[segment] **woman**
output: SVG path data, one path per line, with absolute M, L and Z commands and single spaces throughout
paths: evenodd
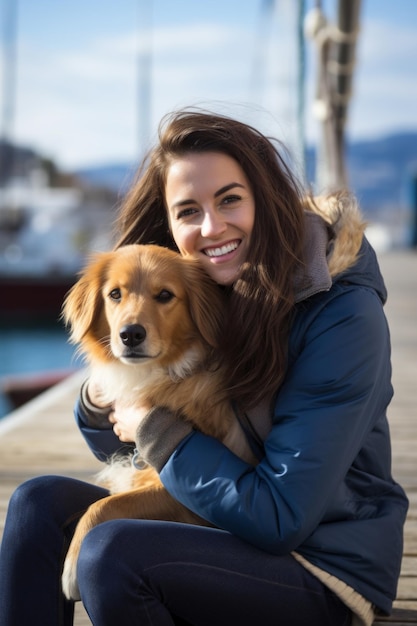
M 389 333 L 383 311 L 386 293 L 375 255 L 363 235 L 363 227 L 352 200 L 343 195 L 319 206 L 308 206 L 274 144 L 253 128 L 231 119 L 197 111 L 182 111 L 172 116 L 161 129 L 159 142 L 125 201 L 120 217 L 120 243 L 156 243 L 197 258 L 228 296 L 228 312 L 221 341 L 230 397 L 249 417 L 248 439 L 259 451 L 260 463 L 253 469 L 217 441 L 191 429 L 178 417 L 148 406 L 130 417 L 100 402 L 100 390 L 85 384 L 75 411 L 79 426 L 95 455 L 104 460 L 124 443 L 135 442 L 143 457 L 159 471 L 163 484 L 173 496 L 214 525 L 210 528 L 141 520 L 115 520 L 95 527 L 83 542 L 77 572 L 82 599 L 94 626 L 121 624 L 264 625 L 371 625 L 375 611 L 389 613 L 395 595 L 402 553 L 402 536 L 407 507 L 406 495 L 390 476 L 390 442 L 386 410 L 392 396 Z M 106 495 L 104 489 L 62 477 L 40 477 L 21 486 L 11 499 L 0 560 L 1 625 L 71 625 L 73 605 L 62 596 L 59 582 L 63 559 L 78 518 L 90 503 Z

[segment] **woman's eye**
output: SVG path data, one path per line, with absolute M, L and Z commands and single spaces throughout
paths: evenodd
M 177 213 L 176 219 L 179 219 L 187 217 L 197 212 L 198 211 L 194 208 L 190 207 L 182 209 Z
M 241 197 L 237 195 L 229 195 L 224 198 L 223 197 L 222 203 L 225 204 L 229 204 L 240 201 L 241 199 Z
M 117 301 L 121 300 L 121 292 L 120 288 L 116 288 L 112 290 L 111 290 L 109 294 L 109 298 L 115 301 Z

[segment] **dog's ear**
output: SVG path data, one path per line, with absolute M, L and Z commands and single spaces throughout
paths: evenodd
M 184 276 L 190 305 L 190 313 L 200 333 L 208 344 L 212 347 L 217 348 L 221 329 L 224 322 L 224 300 L 221 288 L 208 275 L 201 267 L 197 260 L 188 258 L 182 258 L 181 260 L 184 272 Z
M 107 268 L 110 253 L 100 253 L 93 256 L 81 274 L 80 278 L 70 290 L 65 298 L 62 310 L 62 318 L 65 324 L 71 328 L 70 339 L 73 343 L 80 343 L 86 334 L 91 331 L 102 310 L 103 304 L 101 291 Z

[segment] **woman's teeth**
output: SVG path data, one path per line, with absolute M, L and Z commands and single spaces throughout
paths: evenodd
M 220 247 L 216 248 L 205 249 L 204 252 L 207 256 L 212 257 L 218 257 L 229 253 L 236 249 L 238 246 L 238 242 L 233 242 L 235 243 L 230 243 Z

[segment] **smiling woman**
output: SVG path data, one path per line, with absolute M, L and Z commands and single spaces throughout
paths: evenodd
M 404 492 L 391 475 L 390 433 L 386 414 L 392 395 L 389 332 L 383 309 L 387 294 L 375 254 L 364 235 L 364 223 L 354 198 L 345 191 L 314 199 L 302 191 L 276 144 L 254 128 L 232 118 L 192 109 L 177 112 L 163 120 L 158 138 L 123 203 L 118 224 L 121 233 L 113 256 L 125 259 L 112 273 L 97 267 L 98 282 L 84 276 L 72 310 L 83 321 L 73 338 L 88 342 L 91 327 L 100 352 L 143 364 L 143 358 L 159 359 L 164 345 L 177 350 L 173 365 L 162 358 L 156 370 L 170 386 L 170 399 L 152 385 L 152 399 L 135 396 L 126 408 L 126 395 L 137 392 L 149 374 L 104 378 L 101 369 L 84 382 L 75 410 L 77 422 L 92 451 L 102 460 L 118 450 L 126 461 L 127 447 L 152 468 L 176 512 L 181 505 L 204 521 L 156 512 L 151 504 L 138 512 L 135 492 L 126 494 L 133 506 L 121 515 L 97 516 L 107 505 L 109 492 L 96 486 L 60 477 L 43 477 L 21 484 L 10 501 L 0 559 L 0 620 L 3 626 L 72 624 L 73 604 L 66 600 L 59 584 L 65 555 L 71 542 L 62 582 L 66 598 L 81 598 L 94 625 L 156 623 L 162 626 L 229 624 L 275 626 L 278 620 L 296 626 L 371 626 L 375 612 L 390 613 L 400 572 L 404 524 L 408 503 Z M 135 267 L 128 244 L 159 244 L 154 250 L 169 257 L 168 267 L 147 272 L 152 289 L 144 278 L 132 282 L 145 292 L 133 297 L 125 279 Z M 194 330 L 182 332 L 188 319 L 198 325 L 216 361 L 195 364 Z M 188 274 L 183 291 L 170 279 L 175 260 L 200 271 L 195 284 Z M 213 423 L 214 405 L 225 399 L 232 421 L 220 417 L 221 435 L 200 425 Z M 192 384 L 174 406 L 170 404 L 190 372 L 203 379 L 207 396 Z M 91 304 L 104 299 L 112 330 Z M 202 423 L 196 419 L 188 400 L 201 402 Z M 251 460 L 233 445 L 242 440 L 251 452 Z M 177 355 L 189 345 L 185 368 Z M 108 520 L 90 528 L 93 520 Z M 162 331 L 169 324 L 169 341 Z M 216 379 L 216 392 L 209 386 Z

